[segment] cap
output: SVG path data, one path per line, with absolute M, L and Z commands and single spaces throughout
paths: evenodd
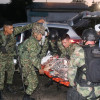
M 41 24 L 37 24 L 39 23 L 35 24 L 34 25 L 32 29 L 32 33 L 34 34 L 35 33 L 44 35 L 45 33 L 45 29 L 43 25 Z

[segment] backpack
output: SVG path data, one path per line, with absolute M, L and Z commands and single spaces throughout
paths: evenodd
M 82 87 L 82 85 L 87 86 L 92 84 L 93 85 L 100 85 L 100 49 L 97 45 L 93 47 L 87 46 L 85 46 L 83 47 L 85 56 L 85 65 L 81 66 L 83 67 L 78 68 L 76 76 L 75 81 L 76 82 L 80 84 Z M 86 76 L 86 80 L 82 79 L 83 74 L 87 75 Z M 86 70 L 85 71 L 82 69 L 86 68 Z M 91 84 L 88 84 L 89 81 Z

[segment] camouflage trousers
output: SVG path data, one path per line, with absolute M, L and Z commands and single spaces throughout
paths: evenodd
M 24 79 L 24 84 L 28 86 L 26 90 L 26 93 L 30 95 L 31 95 L 36 88 L 38 84 L 38 78 L 36 73 L 34 69 L 34 66 L 32 65 L 30 60 L 28 59 L 21 59 L 21 63 L 23 67 L 22 68 L 22 73 L 25 80 Z
M 4 86 L 5 74 L 5 70 L 7 73 L 7 84 L 12 84 L 13 80 L 13 77 L 15 69 L 13 61 L 13 57 L 11 56 L 5 56 L 7 57 L 2 56 L 1 58 L 0 56 L 0 90 L 3 90 Z M 3 58 L 2 59 L 2 57 L 3 57 Z
M 78 83 L 77 86 L 77 91 L 84 97 L 90 96 L 89 95 L 93 89 L 92 87 L 81 87 Z M 96 97 L 100 96 L 100 86 L 94 86 L 94 92 Z M 91 97 L 93 96 L 91 96 L 86 99 L 91 100 Z M 96 100 L 98 100 L 97 98 Z

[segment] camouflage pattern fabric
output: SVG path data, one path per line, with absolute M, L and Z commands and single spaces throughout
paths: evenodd
M 21 63 L 23 67 L 22 70 L 23 73 L 22 74 L 24 75 L 25 81 L 25 85 L 28 85 L 28 88 L 26 89 L 26 93 L 30 95 L 31 95 L 37 86 L 38 82 L 38 79 L 35 71 L 34 68 L 35 67 L 38 69 L 40 69 L 40 58 L 38 56 L 41 50 L 41 47 L 36 39 L 32 36 L 30 38 L 23 42 L 25 43 L 21 44 L 23 45 L 23 50 L 24 50 L 20 56 Z
M 31 95 L 36 88 L 38 84 L 38 79 L 36 73 L 34 69 L 34 66 L 32 64 L 31 60 L 30 60 L 26 58 L 27 59 L 21 59 L 21 63 L 23 67 L 24 66 L 22 69 L 23 74 L 22 72 L 24 79 L 24 83 L 27 87 L 28 86 L 26 90 L 26 93 L 30 95 Z
M 41 55 L 40 56 L 42 59 L 45 55 L 46 57 L 47 52 L 49 48 L 48 41 L 50 43 L 52 50 L 53 54 L 56 55 L 57 55 L 58 51 L 57 52 L 57 48 L 55 48 L 55 43 L 53 43 L 50 39 L 49 41 L 48 37 L 46 37 L 44 44 L 42 48 Z M 60 39 L 57 41 L 57 44 L 58 48 L 61 52 L 60 58 L 61 57 L 65 57 L 66 53 L 66 50 L 63 46 Z
M 12 84 L 13 77 L 14 71 L 15 67 L 14 69 L 13 56 L 6 56 L 8 57 L 4 60 L 3 58 L 3 61 L 1 57 L 0 66 L 0 90 L 2 90 L 4 86 L 5 72 L 6 70 L 7 72 L 7 82 L 8 84 Z
M 84 52 L 83 48 L 76 44 L 71 44 L 67 49 L 68 54 L 69 52 L 70 58 L 70 62 L 68 68 L 69 66 L 68 72 L 67 70 L 68 74 L 68 79 L 70 83 L 71 86 L 75 86 L 74 81 L 77 71 L 77 68 L 80 67 L 85 64 L 85 61 Z M 77 91 L 84 97 L 88 96 L 91 92 L 93 88 L 91 87 L 84 87 L 80 86 L 77 82 L 76 87 Z M 95 86 L 94 88 L 95 92 L 94 90 L 96 96 L 100 96 L 100 86 Z M 87 79 L 86 78 L 85 74 L 84 76 L 82 76 L 83 79 Z M 89 100 L 90 100 L 91 97 L 86 98 Z M 84 70 L 86 70 L 85 68 Z
M 32 28 L 36 23 L 31 23 L 33 24 L 29 24 L 23 27 L 18 27 L 14 28 L 14 30 L 13 34 L 9 35 L 5 35 L 4 32 L 5 31 L 0 31 L 0 49 L 3 45 L 6 49 L 7 53 L 5 54 L 0 51 L 0 63 L 1 61 L 0 66 L 1 66 L 0 69 L 0 90 L 2 90 L 4 85 L 5 73 L 6 70 L 8 74 L 7 77 L 8 75 L 7 79 L 7 83 L 10 84 L 12 84 L 13 77 L 14 71 L 15 68 L 14 67 L 13 59 L 15 54 L 16 56 L 15 50 L 14 50 L 16 42 L 16 38 L 15 35 L 16 35 L 27 30 Z
M 76 85 L 74 83 L 75 75 L 76 77 L 77 67 L 80 67 L 85 64 L 84 52 L 83 48 L 76 44 L 72 44 L 65 50 L 67 50 L 67 54 L 70 56 L 70 60 L 68 74 L 68 78 L 70 82 L 70 85 L 72 86 Z M 71 75 L 70 76 L 70 74 L 71 74 Z
M 43 25 L 39 24 L 34 26 L 33 25 L 32 32 L 32 33 L 36 33 L 44 35 L 45 33 L 45 27 Z

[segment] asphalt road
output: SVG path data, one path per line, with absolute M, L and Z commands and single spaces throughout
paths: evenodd
M 66 92 L 68 88 L 68 87 L 61 85 L 55 82 L 53 82 L 53 84 L 48 87 L 45 87 L 45 84 L 48 83 L 49 79 L 50 80 L 47 76 L 43 75 L 42 76 L 38 75 L 39 79 L 39 84 L 36 90 L 33 92 L 32 97 L 33 97 L 37 100 L 66 100 L 66 94 L 67 94 Z M 16 92 L 11 93 L 7 92 L 4 88 L 3 95 L 4 100 L 22 100 L 23 94 L 24 96 L 24 91 L 20 91 L 19 89 L 22 85 L 22 83 L 21 79 L 20 74 L 19 74 L 16 72 L 15 72 L 13 85 L 12 87 Z

